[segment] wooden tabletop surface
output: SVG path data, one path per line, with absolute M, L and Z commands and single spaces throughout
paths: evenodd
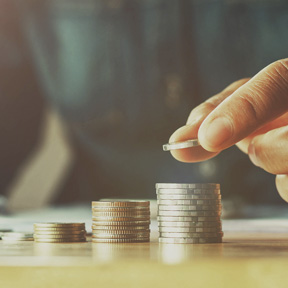
M 0 287 L 81 287 L 88 285 L 100 287 L 189 287 L 229 287 L 288 287 L 288 233 L 238 232 L 225 232 L 223 243 L 219 244 L 200 244 L 196 245 L 186 244 L 158 244 L 157 231 L 153 231 L 150 243 L 124 244 L 96 244 L 89 241 L 85 243 L 62 244 L 52 244 L 28 242 L 10 242 L 0 241 Z

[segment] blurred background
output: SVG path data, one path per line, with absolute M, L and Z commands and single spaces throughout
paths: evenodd
M 67 0 L 0 0 L 0 191 L 2 203 L 11 211 L 43 207 L 51 204 L 84 203 L 106 197 L 155 198 L 155 182 L 216 182 L 221 184 L 223 199 L 250 204 L 283 204 L 276 190 L 273 176 L 253 166 L 245 155 L 233 147 L 211 160 L 201 163 L 189 164 L 177 162 L 170 154 L 162 152 L 162 146 L 176 129 L 184 125 L 191 109 L 238 79 L 252 76 L 271 62 L 287 57 L 288 47 L 288 2 L 283 0 L 238 0 Z

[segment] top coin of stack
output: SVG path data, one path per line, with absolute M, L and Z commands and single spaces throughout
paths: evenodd
M 74 242 L 86 242 L 86 236 L 85 223 L 34 223 L 34 240 L 37 242 L 53 243 Z
M 220 185 L 211 183 L 199 184 L 157 183 L 156 187 L 158 210 L 158 223 L 160 235 L 159 242 L 164 243 L 221 243 L 223 235 L 221 220 L 221 202 Z
M 150 222 L 150 201 L 94 201 L 92 203 L 92 242 L 101 243 L 116 243 L 149 242 L 150 238 L 150 232 L 149 228 Z

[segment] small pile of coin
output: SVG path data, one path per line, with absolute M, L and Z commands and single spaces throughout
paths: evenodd
M 221 220 L 221 202 L 220 185 L 211 183 L 199 184 L 157 183 L 156 187 L 158 210 L 158 223 L 160 236 L 159 241 L 161 243 L 189 243 L 194 244 L 203 243 L 221 243 L 223 235 Z
M 36 242 L 51 243 L 55 243 L 76 242 L 86 242 L 86 236 L 85 223 L 34 223 L 34 239 Z
M 1 236 L 1 239 L 4 241 L 33 241 L 33 234 L 24 232 L 3 232 Z
M 150 242 L 150 201 L 92 201 L 92 242 L 99 243 L 121 243 Z

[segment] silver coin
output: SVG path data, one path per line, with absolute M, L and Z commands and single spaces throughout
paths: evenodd
M 168 194 L 162 195 L 164 194 L 158 194 L 157 197 L 158 200 L 219 200 L 221 199 L 221 195 L 187 195 L 183 195 L 177 194 L 179 195 L 172 194 Z
M 221 205 L 158 205 L 158 211 L 221 211 L 222 207 Z
M 165 194 L 163 195 L 169 194 L 176 195 L 180 194 L 181 195 L 220 195 L 221 193 L 220 189 L 200 189 L 196 188 L 198 189 L 158 189 L 156 190 L 156 194 L 160 195 Z
M 221 215 L 221 211 L 158 211 L 158 216 L 189 216 L 193 217 L 206 216 L 212 217 L 219 216 Z
M 163 150 L 166 151 L 174 150 L 179 149 L 183 149 L 188 148 L 195 147 L 200 145 L 198 139 L 190 139 L 192 140 L 188 140 L 180 142 L 174 142 L 166 144 L 163 145 Z
M 140 226 L 147 225 L 149 228 L 150 224 L 150 220 L 136 221 L 113 221 L 115 220 L 109 221 L 99 221 L 95 218 L 91 218 L 93 219 L 93 226 L 104 226 L 111 227 L 116 226 L 114 227 L 121 226 L 119 227 L 134 226 Z
M 129 239 L 142 238 L 146 238 L 150 237 L 150 233 L 146 233 L 124 234 L 116 234 L 98 233 L 93 233 L 92 236 L 93 240 L 94 238 L 107 239 Z
M 32 237 L 13 237 L 7 236 L 3 236 L 1 237 L 3 241 L 32 241 L 35 239 Z
M 111 234 L 115 235 L 130 234 L 142 235 L 143 234 L 150 233 L 150 229 L 136 230 L 106 230 L 108 229 L 103 230 L 97 229 L 93 229 L 93 234 L 107 234 L 111 235 Z
M 122 226 L 118 225 L 112 226 L 108 226 L 92 225 L 92 230 L 99 230 L 118 231 L 122 231 L 131 230 L 135 231 L 144 230 L 149 230 L 149 225 L 143 226 Z
M 204 222 L 202 221 L 212 222 L 216 221 L 217 222 L 221 221 L 221 217 L 220 216 L 212 217 L 204 216 L 196 217 L 178 216 L 159 216 L 158 215 L 157 220 L 163 222 L 161 221 L 170 222 L 168 221 L 175 222 Z
M 147 238 L 135 238 L 121 239 L 117 239 L 99 238 L 92 238 L 92 242 L 95 243 L 137 243 L 150 242 L 150 237 L 145 237 Z
M 113 199 L 115 200 L 107 199 L 103 199 L 99 201 L 92 201 L 92 207 L 124 207 L 129 208 L 129 207 L 133 208 L 146 207 L 150 207 L 150 201 L 144 201 L 138 200 L 138 201 L 118 199 L 119 200 Z
M 43 237 L 43 235 L 34 235 L 34 240 L 52 240 L 59 241 L 57 240 L 62 241 L 68 240 L 71 241 L 69 240 L 77 241 L 81 241 L 87 238 L 85 236 L 79 237 Z M 46 234 L 45 236 L 47 236 Z
M 221 200 L 157 200 L 157 204 L 160 205 L 219 205 L 221 204 Z
M 172 244 L 198 244 L 217 243 L 222 243 L 222 239 L 221 237 L 219 238 L 159 238 L 159 242 L 161 243 Z
M 222 227 L 159 227 L 159 232 L 164 233 L 192 233 L 190 232 L 197 233 L 207 233 L 218 232 L 222 232 Z
M 3 235 L 4 236 L 10 237 L 21 238 L 33 238 L 33 233 L 21 232 L 4 232 Z
M 96 216 L 101 216 L 101 217 L 105 216 L 112 217 L 121 217 L 142 216 L 147 217 L 145 216 L 150 216 L 150 211 L 144 211 L 140 210 L 136 212 L 135 211 L 125 212 L 107 211 L 105 210 L 101 211 L 92 209 L 92 215 L 98 217 Z
M 51 239 L 35 239 L 35 242 L 40 243 L 73 243 L 86 242 L 86 238 L 78 239 L 53 239 L 49 238 Z
M 92 219 L 93 221 L 98 222 L 96 221 L 105 222 L 111 222 L 109 221 L 121 222 L 121 220 L 124 224 L 127 220 L 127 222 L 138 221 L 150 221 L 150 216 L 144 217 L 144 216 L 122 217 L 118 216 L 112 217 L 106 216 L 100 217 L 102 216 L 96 216 L 98 217 L 93 216 Z
M 159 229 L 161 227 L 182 228 L 180 227 L 186 228 L 184 227 L 191 228 L 195 228 L 200 227 L 198 228 L 203 228 L 207 227 L 207 228 L 211 227 L 215 227 L 221 229 L 222 229 L 222 225 L 221 221 L 207 222 L 187 222 L 180 221 L 182 222 L 172 221 L 167 222 L 163 221 L 158 222 L 158 224 Z
M 116 207 L 106 206 L 108 207 L 100 206 L 92 206 L 92 211 L 101 212 L 105 211 L 106 212 L 122 212 L 137 213 L 141 212 L 148 213 L 150 212 L 150 207 L 139 206 L 137 207 Z
M 177 233 L 165 232 L 161 232 L 160 235 L 160 237 L 165 238 L 218 238 L 223 237 L 224 233 L 222 232 L 216 232 L 204 233 L 197 232 L 199 233 L 187 232 Z
M 200 189 L 220 189 L 220 184 L 216 183 L 156 183 L 156 189 L 188 189 L 190 188 L 195 189 L 199 188 Z

